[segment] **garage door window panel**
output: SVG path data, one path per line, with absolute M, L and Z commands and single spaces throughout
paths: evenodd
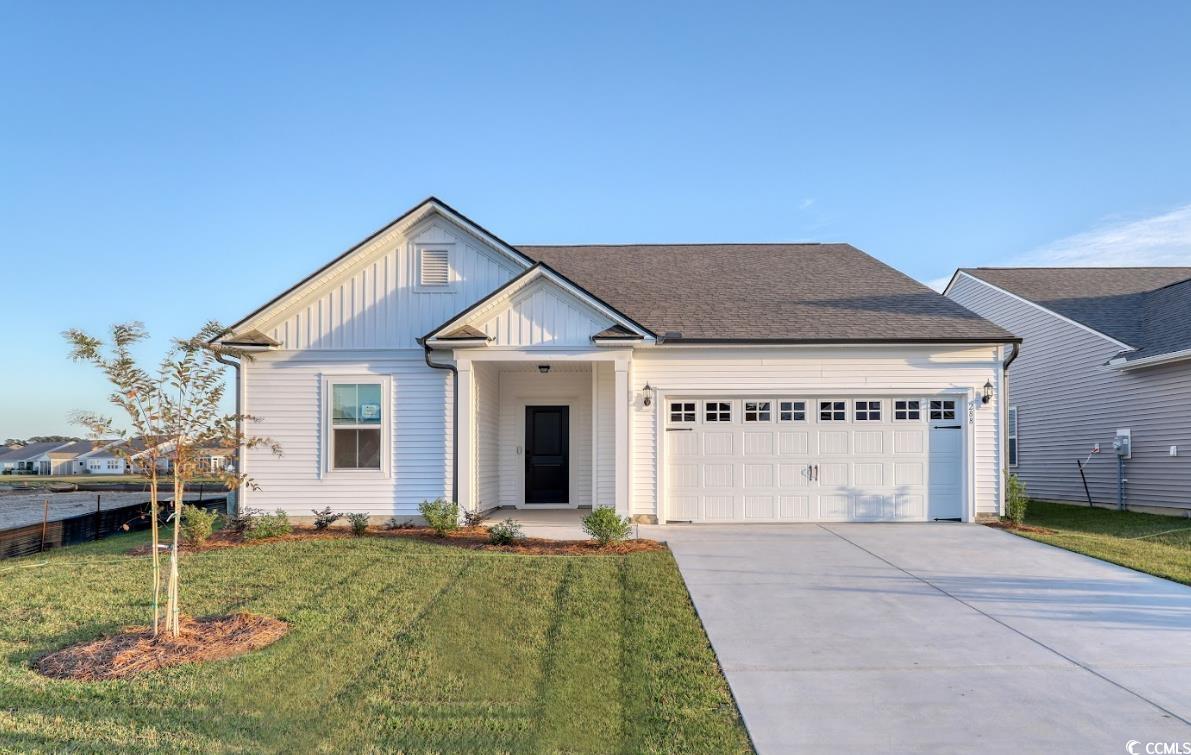
M 894 421 L 919 421 L 921 418 L 921 402 L 918 400 L 896 400 L 894 403 Z
M 784 400 L 779 402 L 778 413 L 778 418 L 779 422 L 805 422 L 807 417 L 806 405 L 805 401 Z
M 732 422 L 732 406 L 731 402 L 716 401 L 709 401 L 705 403 L 705 421 L 709 423 L 728 422 Z
M 842 422 L 847 420 L 847 404 L 845 401 L 825 400 L 819 402 L 819 420 L 825 422 Z
M 948 421 L 956 419 L 956 400 L 930 400 L 930 419 L 937 421 Z
M 672 424 L 687 424 L 696 422 L 697 414 L 695 402 L 671 402 L 670 405 L 669 417 Z
M 746 401 L 744 404 L 744 422 L 770 422 L 772 417 L 772 401 Z
M 870 421 L 881 421 L 881 402 L 872 400 L 861 400 L 854 403 L 854 419 L 861 422 Z

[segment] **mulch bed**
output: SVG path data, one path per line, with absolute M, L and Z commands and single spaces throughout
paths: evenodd
M 124 678 L 140 673 L 173 666 L 228 658 L 268 646 L 286 634 L 289 625 L 277 619 L 245 613 L 198 619 L 185 616 L 180 618 L 180 635 L 171 639 L 163 633 L 154 638 L 150 627 L 131 627 L 115 635 L 71 646 L 42 657 L 36 664 L 36 669 L 46 677 L 84 681 L 94 681 Z
M 1051 529 L 1026 525 L 1016 525 L 1009 521 L 991 521 L 984 524 L 993 528 L 1017 532 L 1026 532 L 1040 534 L 1057 534 L 1057 531 Z
M 466 549 L 527 555 L 622 555 L 634 553 L 663 551 L 667 548 L 662 542 L 646 539 L 633 539 L 602 546 L 591 540 L 553 540 L 538 538 L 524 538 L 511 545 L 495 545 L 490 543 L 486 526 L 460 528 L 439 538 L 431 528 L 421 527 L 388 529 L 370 528 L 363 537 L 410 538 L 441 545 Z M 183 553 L 202 552 L 224 548 L 278 542 L 348 538 L 353 537 L 346 528 L 334 528 L 319 530 L 304 526 L 295 526 L 291 534 L 270 538 L 248 540 L 236 533 L 220 531 L 214 534 L 204 545 L 196 547 L 184 545 L 180 548 Z M 129 550 L 128 555 L 148 555 L 152 548 L 146 544 Z

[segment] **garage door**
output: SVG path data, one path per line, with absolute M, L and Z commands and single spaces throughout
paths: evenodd
M 860 398 L 812 397 L 666 399 L 667 518 L 676 521 L 723 522 L 815 521 L 921 521 L 962 516 L 962 419 L 957 398 L 913 398 L 876 396 Z

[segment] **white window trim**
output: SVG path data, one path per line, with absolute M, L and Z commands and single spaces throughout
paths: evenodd
M 718 399 L 709 399 L 703 401 L 700 406 L 701 412 L 700 420 L 704 424 L 722 425 L 723 424 L 734 423 L 737 421 L 736 402 L 732 400 Z M 725 404 L 728 406 L 728 420 L 717 419 L 715 420 L 708 419 L 708 413 L 707 406 L 714 403 L 718 405 Z M 716 412 L 717 416 L 723 411 L 717 408 Z
M 700 403 L 695 400 L 668 399 L 666 405 L 667 423 L 675 425 L 690 425 L 697 424 L 699 420 L 700 408 Z M 673 418 L 674 410 L 674 405 L 679 405 L 683 406 L 690 405 L 693 407 L 693 414 L 694 418 L 691 420 Z M 684 414 L 686 410 L 680 409 L 679 414 Z
M 391 386 L 391 376 L 372 374 L 335 374 L 322 376 L 322 436 L 320 440 L 322 477 L 327 478 L 360 477 L 371 477 L 381 479 L 391 478 L 391 463 L 393 454 L 392 441 L 392 420 L 393 404 Z M 333 407 L 332 394 L 332 386 L 339 384 L 362 384 L 372 383 L 381 385 L 382 421 L 380 425 L 381 439 L 380 458 L 381 462 L 380 469 L 339 469 L 333 467 L 332 434 L 331 416 Z
M 892 420 L 887 420 L 885 410 L 884 401 L 880 399 L 864 398 L 859 398 L 852 400 L 851 407 L 853 422 L 862 423 L 877 422 L 881 423 Z M 876 411 L 878 416 L 875 419 L 871 417 L 873 403 L 877 406 Z M 863 401 L 867 407 L 863 410 L 858 410 L 856 405 Z M 865 412 L 866 418 L 862 420 L 857 413 L 861 411 Z
M 421 293 L 454 293 L 457 279 L 456 270 L 456 256 L 453 242 L 438 243 L 418 242 L 413 245 L 413 262 L 414 290 Z M 428 285 L 422 283 L 422 259 L 424 251 L 445 251 L 447 256 L 448 282 L 444 285 Z
M 809 421 L 814 410 L 816 399 L 796 398 L 782 398 L 775 401 L 774 421 L 779 424 L 792 424 L 805 423 Z M 788 420 L 781 419 L 781 415 L 784 410 L 780 407 L 784 403 L 792 404 L 790 410 L 792 418 Z M 803 403 L 803 417 L 801 420 L 793 418 L 793 412 L 798 411 L 793 405 L 797 403 Z
M 1020 438 L 1018 430 L 1018 423 L 1019 419 L 1018 408 L 1015 404 L 1007 408 L 1006 419 L 1006 452 L 1008 467 L 1015 468 L 1019 465 L 1020 457 Z M 1014 441 L 1014 452 L 1010 454 L 1008 440 Z
M 836 398 L 831 398 L 824 397 L 814 399 L 814 410 L 815 422 L 835 425 L 844 424 L 849 424 L 852 420 L 852 406 L 851 401 L 860 399 Z M 825 402 L 829 402 L 833 405 L 838 402 L 843 404 L 844 417 L 842 420 L 828 419 L 823 419 L 821 414 L 822 410 L 821 404 Z M 834 414 L 834 407 L 832 410 Z
M 964 402 L 958 399 L 942 397 L 944 398 L 932 398 L 927 400 L 926 405 L 926 410 L 927 420 L 931 422 L 962 422 L 962 409 Z M 931 403 L 936 401 L 941 402 L 940 411 L 941 413 L 947 410 L 944 402 L 951 401 L 953 404 L 952 410 L 954 415 L 951 419 L 943 418 L 933 418 L 931 415 L 932 410 Z
M 771 399 L 759 398 L 742 400 L 740 422 L 747 424 L 760 424 L 773 423 L 775 420 L 775 413 L 776 401 Z M 747 407 L 750 403 L 758 405 L 758 409 L 753 412 L 759 416 L 764 412 L 769 414 L 769 419 L 748 419 L 748 411 Z M 768 404 L 768 409 L 761 409 L 760 404 Z
M 929 417 L 929 400 L 914 398 L 894 398 L 891 402 L 889 418 L 887 421 L 895 423 L 920 423 Z M 898 418 L 896 415 L 898 411 L 897 405 L 898 401 L 907 403 L 907 407 L 900 411 L 905 411 L 907 414 L 912 411 L 918 411 L 918 418 Z M 915 402 L 919 405 L 916 410 L 909 407 L 909 402 Z

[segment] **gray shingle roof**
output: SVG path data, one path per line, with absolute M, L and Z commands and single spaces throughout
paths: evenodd
M 518 250 L 554 269 L 667 341 L 859 341 L 1014 341 L 1012 334 L 848 244 L 698 244 L 670 245 L 519 246 Z
M 1127 359 L 1132 360 L 1191 347 L 1191 284 L 1191 267 L 1118 267 L 1114 268 L 960 268 L 966 273 L 1035 303 L 1131 346 L 1137 350 L 1122 353 Z
M 15 462 L 31 460 L 57 448 L 67 445 L 68 442 L 58 441 L 30 443 L 20 449 L 16 449 L 0 455 L 0 461 L 9 462 Z

